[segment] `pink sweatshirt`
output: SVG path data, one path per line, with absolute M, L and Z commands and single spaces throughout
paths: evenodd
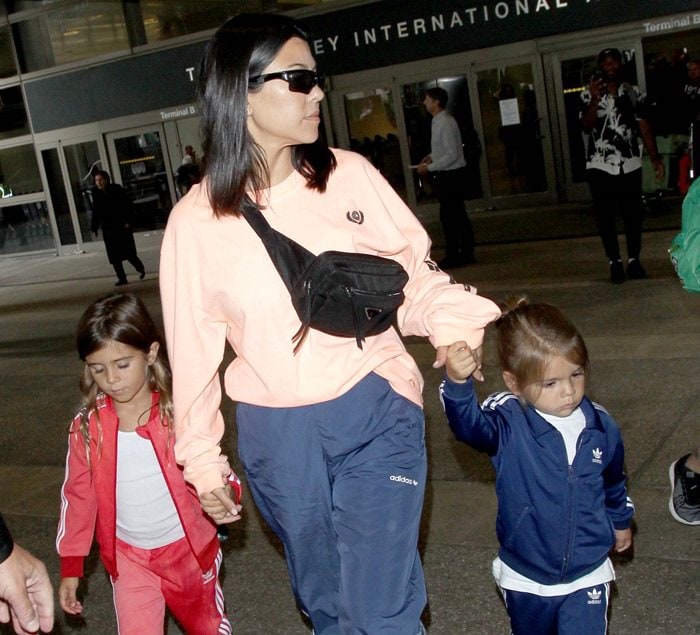
M 293 407 L 328 401 L 346 392 L 372 371 L 388 380 L 395 391 L 421 406 L 423 381 L 419 370 L 394 328 L 366 340 L 361 351 L 353 338 L 339 338 L 312 329 L 297 354 L 293 355 L 292 337 L 300 325 L 286 288 L 258 236 L 242 217 L 214 218 L 204 185 L 195 185 L 170 213 L 161 251 L 160 282 L 166 339 L 173 371 L 177 461 L 185 466 L 185 477 L 201 493 L 220 487 L 230 468 L 218 445 L 224 432 L 218 371 L 227 339 L 237 356 L 225 371 L 225 390 L 231 400 L 270 407 Z M 474 348 L 482 343 L 484 327 L 501 314 L 495 304 L 464 285 L 454 283 L 430 261 L 430 241 L 422 225 L 376 169 L 359 154 L 334 149 L 338 164 L 323 195 L 305 187 L 305 180 L 295 171 L 283 182 L 271 188 L 265 214 L 270 225 L 316 254 L 326 250 L 354 251 L 393 258 L 402 264 L 411 277 L 405 289 L 406 300 L 397 314 L 402 335 L 428 336 L 434 347 L 465 339 Z

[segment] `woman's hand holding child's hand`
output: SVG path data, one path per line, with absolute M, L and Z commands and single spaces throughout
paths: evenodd
M 216 524 L 226 524 L 234 522 L 241 519 L 240 512 L 243 506 L 235 503 L 233 497 L 233 490 L 230 484 L 216 489 L 211 492 L 200 494 L 199 499 L 202 510 L 209 515 Z
M 484 377 L 481 371 L 481 363 L 482 351 L 481 347 L 473 350 L 463 341 L 458 341 L 447 347 L 445 364 L 447 377 L 453 382 L 458 383 L 464 383 L 470 376 L 479 381 L 483 381 Z

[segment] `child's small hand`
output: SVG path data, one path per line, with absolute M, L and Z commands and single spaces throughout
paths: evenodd
M 621 552 L 627 550 L 632 544 L 632 529 L 625 529 L 623 530 L 615 530 L 615 552 Z
M 62 609 L 68 614 L 75 615 L 81 614 L 83 609 L 82 605 L 77 599 L 77 591 L 80 579 L 77 577 L 67 577 L 62 579 L 59 587 L 58 594 L 59 602 Z
M 233 499 L 233 491 L 230 484 L 216 489 L 211 492 L 200 494 L 199 499 L 202 510 L 209 515 L 216 524 L 225 524 L 234 522 L 241 519 L 240 512 L 243 506 L 235 503 Z
M 484 380 L 481 371 L 481 347 L 473 351 L 464 341 L 459 341 L 454 343 L 447 348 L 446 363 L 446 373 L 448 378 L 452 381 L 458 383 L 464 383 L 471 376 L 480 381 Z

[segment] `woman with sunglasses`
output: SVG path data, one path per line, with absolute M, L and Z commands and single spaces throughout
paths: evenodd
M 306 34 L 289 18 L 278 15 L 239 14 L 222 26 L 207 46 L 200 69 L 199 90 L 205 160 L 204 177 L 173 209 L 163 240 L 160 277 L 165 327 L 174 378 L 176 456 L 199 493 L 203 508 L 218 523 L 232 522 L 241 512 L 228 496 L 224 481 L 230 466 L 218 447 L 224 431 L 218 370 L 227 340 L 237 355 L 224 374 L 225 393 L 237 403 L 238 450 L 256 506 L 283 543 L 293 592 L 301 610 L 309 617 L 316 635 L 347 633 L 387 633 L 415 635 L 423 632 L 420 617 L 427 600 L 417 542 L 427 467 L 421 393 L 423 378 L 395 328 L 367 337 L 360 350 L 354 337 L 342 337 L 311 329 L 296 354 L 292 337 L 301 325 L 289 293 L 258 236 L 239 212 L 262 213 L 271 226 L 316 254 L 330 250 L 378 255 L 398 261 L 410 275 L 397 323 L 400 334 L 428 336 L 437 349 L 435 367 L 443 365 L 448 344 L 461 339 L 479 348 L 485 325 L 500 315 L 495 304 L 452 280 L 429 260 L 430 242 L 422 226 L 377 170 L 359 154 L 329 148 L 319 136 L 320 104 L 324 95 Z

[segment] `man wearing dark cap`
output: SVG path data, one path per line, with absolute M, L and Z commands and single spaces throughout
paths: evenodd
M 599 72 L 592 76 L 589 87 L 581 93 L 581 126 L 587 138 L 587 175 L 597 218 L 598 228 L 610 266 L 611 282 L 622 283 L 626 278 L 641 279 L 647 275 L 640 261 L 642 220 L 643 210 L 641 202 L 642 182 L 642 142 L 650 157 L 658 180 L 663 178 L 664 168 L 650 124 L 646 96 L 638 87 L 624 80 L 622 76 L 623 60 L 621 52 L 615 48 L 607 48 L 600 52 L 597 60 Z M 619 211 L 623 219 L 628 259 L 626 271 L 622 261 L 617 237 L 616 216 Z

